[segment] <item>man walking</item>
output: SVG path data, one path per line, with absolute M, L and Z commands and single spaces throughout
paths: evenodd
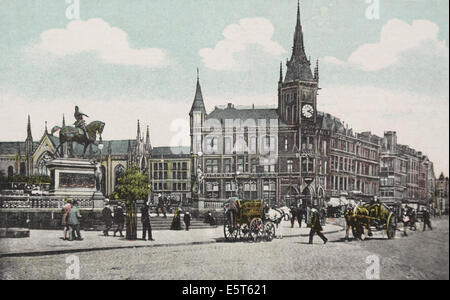
M 299 224 L 299 228 L 301 228 L 303 220 L 303 219 L 305 212 L 301 204 L 299 204 L 299 207 L 297 209 L 297 219 Z
M 183 221 L 184 219 L 185 227 L 186 231 L 190 231 L 189 230 L 191 219 L 190 213 L 187 211 L 184 215 Z
M 146 234 L 148 230 L 149 239 L 150 241 L 154 241 L 154 239 L 152 237 L 152 231 L 150 221 L 149 210 L 149 206 L 147 202 L 145 202 L 143 207 L 141 209 L 141 220 L 143 228 L 142 240 L 146 240 Z
M 120 237 L 123 237 L 122 231 L 123 231 L 125 220 L 124 209 L 123 211 L 122 205 L 119 205 L 117 209 L 115 210 L 114 215 L 114 222 L 116 225 L 117 226 L 114 232 L 114 237 L 115 237 L 117 232 L 121 233 L 120 234 Z
M 328 241 L 328 239 L 322 234 L 323 229 L 320 223 L 320 216 L 319 212 L 315 206 L 311 211 L 311 229 L 309 237 L 309 244 L 313 244 L 313 238 L 316 232 L 323 241 L 325 245 Z
M 431 227 L 430 214 L 426 208 L 423 212 L 423 219 L 424 227 L 423 225 L 423 230 L 424 232 L 427 226 L 428 226 L 430 230 L 433 230 L 432 225 Z
M 104 207 L 102 213 L 104 224 L 105 227 L 103 232 L 104 236 L 109 236 L 109 230 L 111 229 L 112 225 L 113 218 L 112 216 L 112 212 L 108 204 Z
M 72 241 L 74 240 L 75 235 L 77 240 L 84 240 L 81 238 L 80 229 L 80 225 L 79 218 L 81 218 L 82 217 L 79 210 L 78 206 L 78 202 L 76 201 L 77 200 L 73 201 L 73 206 L 68 214 L 67 223 L 69 226 L 69 240 Z

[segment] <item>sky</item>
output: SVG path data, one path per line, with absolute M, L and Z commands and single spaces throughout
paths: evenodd
M 87 121 L 100 120 L 106 122 L 103 140 L 135 138 L 138 118 L 143 129 L 149 126 L 153 146 L 180 144 L 189 145 L 188 114 L 194 98 L 198 67 L 206 108 L 209 113 L 216 106 L 231 103 L 238 105 L 276 106 L 279 64 L 290 57 L 296 20 L 297 0 L 126 0 L 0 0 L 0 141 L 18 141 L 26 139 L 26 119 L 30 113 L 34 140 L 38 140 L 43 134 L 46 120 L 49 128 L 61 124 L 63 113 L 67 123 L 72 123 L 75 104 L 88 116 Z M 320 61 L 320 93 L 318 99 L 319 110 L 335 115 L 357 132 L 370 131 L 380 136 L 386 131 L 397 131 L 399 141 L 427 154 L 434 163 L 437 177 L 441 172 L 449 175 L 449 44 L 448 0 L 301 0 L 300 7 L 307 55 Z

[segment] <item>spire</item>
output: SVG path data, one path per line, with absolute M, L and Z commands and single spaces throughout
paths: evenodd
M 32 142 L 32 135 L 31 128 L 30 115 L 28 115 L 27 131 L 27 140 L 31 140 Z
M 195 96 L 194 100 L 190 113 L 191 114 L 195 111 L 200 111 L 205 114 L 206 114 L 206 111 L 203 99 L 200 82 L 199 77 L 199 70 L 197 67 L 197 83 Z
M 137 124 L 137 140 L 139 143 L 141 135 L 140 126 L 140 122 L 138 119 Z
M 145 147 L 148 154 L 149 153 L 150 153 L 152 149 L 150 139 L 150 133 L 149 126 L 147 126 L 146 141 Z
M 317 58 L 316 65 L 314 73 L 314 79 L 317 81 L 319 81 L 319 61 Z
M 285 80 L 288 81 L 303 80 L 310 81 L 314 79 L 311 70 L 310 66 L 310 62 L 307 57 L 305 52 L 304 45 L 304 40 L 303 31 L 301 23 L 300 5 L 298 1 L 297 15 L 297 19 L 295 31 L 294 36 L 294 43 L 292 52 L 292 56 L 290 60 L 287 65 L 288 66 Z
M 63 127 L 67 126 L 65 124 L 65 116 L 63 113 L 62 127 Z
M 45 135 L 48 135 L 47 122 L 46 120 L 45 123 Z
M 107 148 L 108 154 L 109 155 L 113 154 L 112 153 L 112 141 L 109 141 L 108 146 L 108 150 Z
M 293 48 L 294 54 L 301 54 L 302 51 L 304 54 L 304 44 L 302 27 L 301 23 L 300 8 L 300 4 L 298 0 L 297 15 L 297 19 L 295 32 L 294 37 L 294 46 Z
M 282 83 L 283 81 L 283 69 L 282 62 L 280 62 L 280 75 L 279 82 Z

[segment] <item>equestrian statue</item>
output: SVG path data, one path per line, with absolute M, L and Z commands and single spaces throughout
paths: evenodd
M 62 155 L 62 153 L 58 153 L 64 143 L 69 143 L 75 142 L 79 144 L 84 146 L 83 153 L 82 157 L 84 158 L 88 146 L 92 144 L 97 146 L 102 140 L 101 133 L 102 135 L 105 123 L 100 121 L 93 121 L 87 125 L 82 116 L 88 117 L 87 115 L 81 112 L 78 106 L 75 106 L 75 111 L 74 116 L 76 120 L 73 126 L 66 126 L 62 127 L 58 126 L 54 126 L 51 131 L 52 136 L 55 132 L 59 131 L 59 139 L 60 143 L 56 149 L 54 155 Z M 99 135 L 99 142 L 97 140 L 97 134 Z M 73 156 L 73 153 L 70 154 Z

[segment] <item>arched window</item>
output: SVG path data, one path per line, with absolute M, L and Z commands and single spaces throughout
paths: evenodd
M 120 164 L 116 166 L 114 170 L 115 176 L 115 186 L 119 185 L 118 184 L 118 179 L 122 177 L 125 172 L 126 169 L 125 168 L 123 165 Z
M 14 167 L 13 166 L 9 166 L 8 169 L 8 177 L 12 177 L 14 174 Z
M 45 175 L 50 176 L 50 172 L 47 168 L 46 166 L 47 162 L 51 159 L 51 156 L 49 152 L 44 152 L 38 159 L 36 164 L 39 176 L 40 175 Z

